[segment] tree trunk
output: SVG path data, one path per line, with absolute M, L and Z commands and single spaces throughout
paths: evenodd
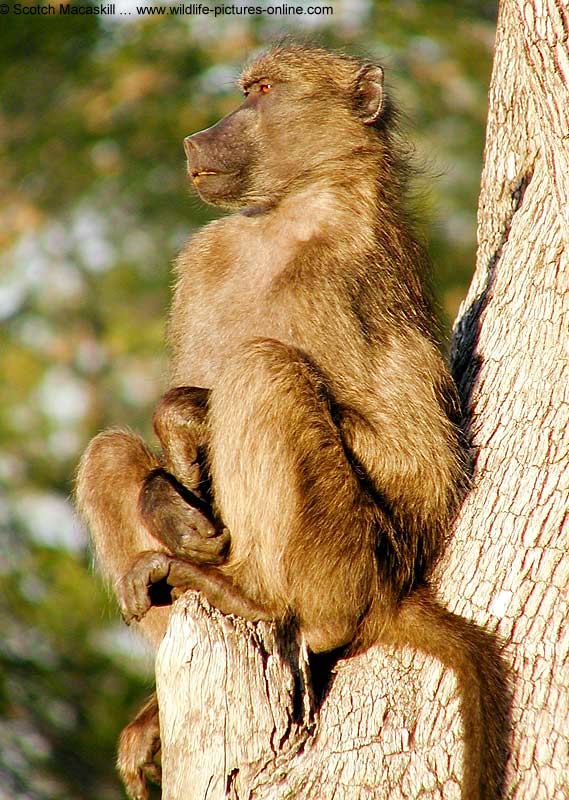
M 500 9 L 479 214 L 479 247 L 476 272 L 454 333 L 453 368 L 467 407 L 474 462 L 473 486 L 461 512 L 439 575 L 439 597 L 451 610 L 499 633 L 513 685 L 512 754 L 508 769 L 508 797 L 518 800 L 560 800 L 569 796 L 569 642 L 568 609 L 569 551 L 567 515 L 569 480 L 569 261 L 569 10 L 562 0 L 504 0 Z M 221 616 L 190 593 L 178 601 L 156 664 L 162 729 L 164 800 L 241 799 L 393 800 L 422 797 L 444 800 L 460 797 L 463 739 L 455 677 L 437 662 L 410 650 L 393 651 L 377 645 L 364 654 L 338 663 L 332 685 L 316 716 L 308 682 L 307 659 L 293 632 L 282 633 L 267 625 L 256 626 Z

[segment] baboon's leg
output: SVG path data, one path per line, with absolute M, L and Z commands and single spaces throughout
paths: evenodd
M 161 770 L 155 759 L 160 747 L 159 711 L 156 693 L 154 693 L 139 711 L 133 721 L 123 729 L 119 742 L 117 758 L 117 767 L 130 800 L 147 800 L 149 794 L 146 779 L 159 784 L 161 780 Z
M 138 508 L 140 491 L 149 473 L 159 467 L 158 459 L 146 446 L 141 438 L 130 432 L 118 430 L 110 430 L 100 434 L 92 440 L 83 457 L 79 469 L 76 489 L 78 506 L 88 525 L 98 566 L 103 575 L 115 589 L 118 583 L 129 570 L 133 562 L 141 552 L 150 549 L 167 552 L 167 548 L 143 525 Z M 165 631 L 169 615 L 169 608 L 154 607 L 141 624 L 142 631 L 156 644 L 160 642 Z
M 323 377 L 299 350 L 274 340 L 260 339 L 247 344 L 226 364 L 219 382 L 211 391 L 209 409 L 212 490 L 222 518 L 231 532 L 232 542 L 228 568 L 248 596 L 260 600 L 279 619 L 291 613 L 297 618 L 313 651 L 333 649 L 353 640 L 360 621 L 376 589 L 377 570 L 375 556 L 378 512 L 349 461 L 333 417 L 332 402 Z
M 81 462 L 77 484 L 78 504 L 90 529 L 95 552 L 101 571 L 117 591 L 139 554 L 150 549 L 159 551 L 164 556 L 169 552 L 194 558 L 201 563 L 218 563 L 223 560 L 228 541 L 228 532 L 216 529 L 210 518 L 210 510 L 203 498 L 191 492 L 192 487 L 200 492 L 199 438 L 205 417 L 206 392 L 168 392 L 159 404 L 155 417 L 155 425 L 164 450 L 164 457 L 161 461 L 148 449 L 141 438 L 129 432 L 114 430 L 101 434 L 92 441 Z M 117 765 L 129 797 L 135 800 L 145 800 L 149 795 L 145 779 L 159 780 L 159 770 L 153 758 L 159 745 L 159 723 L 156 696 L 154 695 L 122 733 L 118 750 Z M 157 647 L 165 632 L 169 617 L 169 608 L 154 606 L 140 623 L 143 632 Z M 168 467 L 188 484 L 188 489 L 163 467 Z
M 218 564 L 224 560 L 230 536 L 227 531 L 214 525 L 208 516 L 209 510 L 204 501 L 186 489 L 164 470 L 158 459 L 146 446 L 141 438 L 130 432 L 112 430 L 101 434 L 92 441 L 83 457 L 79 470 L 77 486 L 78 503 L 90 529 L 96 557 L 103 574 L 115 588 L 118 582 L 129 570 L 134 559 L 142 552 L 150 550 L 162 550 L 204 564 Z M 161 612 L 150 617 L 161 621 L 157 627 L 162 630 L 167 614 Z
M 312 650 L 329 650 L 351 641 L 376 589 L 375 539 L 377 528 L 377 510 L 351 467 L 333 419 L 323 380 L 299 351 L 273 340 L 258 340 L 243 347 L 225 366 L 222 377 L 210 393 L 209 411 L 211 480 L 218 513 L 231 532 L 231 548 L 228 563 L 220 568 L 205 568 L 153 552 L 143 554 L 119 588 L 125 617 L 143 618 L 151 604 L 147 586 L 163 579 L 170 585 L 198 589 L 220 610 L 253 619 L 297 617 Z

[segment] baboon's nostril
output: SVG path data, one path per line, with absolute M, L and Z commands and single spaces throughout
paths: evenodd
M 193 150 L 194 154 L 198 150 L 198 146 L 194 140 L 194 136 L 186 136 L 183 142 L 185 153 L 189 157 Z

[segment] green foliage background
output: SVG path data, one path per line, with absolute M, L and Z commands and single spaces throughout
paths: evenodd
M 123 796 L 112 767 L 118 731 L 152 685 L 151 659 L 117 622 L 116 609 L 93 574 L 84 537 L 69 501 L 77 459 L 91 436 L 109 425 L 128 425 L 150 436 L 151 409 L 167 382 L 164 327 L 169 295 L 169 263 L 186 236 L 212 214 L 187 193 L 181 142 L 185 135 L 213 123 L 240 101 L 232 82 L 247 54 L 283 33 L 315 36 L 326 45 L 368 55 L 385 65 L 389 82 L 405 111 L 405 127 L 427 172 L 420 189 L 441 307 L 447 321 L 454 316 L 474 265 L 475 210 L 481 162 L 487 92 L 495 23 L 493 3 L 450 0 L 379 2 L 368 0 L 325 0 L 335 11 L 331 16 L 144 17 L 133 13 L 104 18 L 93 16 L 1 16 L 0 21 L 0 455 L 0 614 L 0 798 L 104 800 Z M 117 11 L 135 7 L 117 1 Z

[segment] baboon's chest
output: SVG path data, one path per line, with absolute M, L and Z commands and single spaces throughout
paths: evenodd
M 242 344 L 257 338 L 273 338 L 288 344 L 300 345 L 296 305 L 269 280 L 265 280 L 252 269 L 243 269 L 243 264 L 228 269 L 224 277 L 214 285 L 203 285 L 189 296 L 185 305 L 186 322 L 178 335 L 180 339 L 176 348 L 174 371 L 177 379 L 193 385 L 212 387 L 226 362 Z
M 331 253 L 324 259 L 316 236 L 305 241 L 295 238 L 288 242 L 283 233 L 267 236 L 267 232 L 250 227 L 252 222 L 228 219 L 208 230 L 204 239 L 198 238 L 186 254 L 188 267 L 174 304 L 175 313 L 184 319 L 180 325 L 173 319 L 174 349 L 173 380 L 179 383 L 212 388 L 224 366 L 241 345 L 259 338 L 270 338 L 295 347 L 327 373 L 347 368 L 344 341 L 360 348 L 363 344 L 342 279 L 336 275 L 341 260 Z

